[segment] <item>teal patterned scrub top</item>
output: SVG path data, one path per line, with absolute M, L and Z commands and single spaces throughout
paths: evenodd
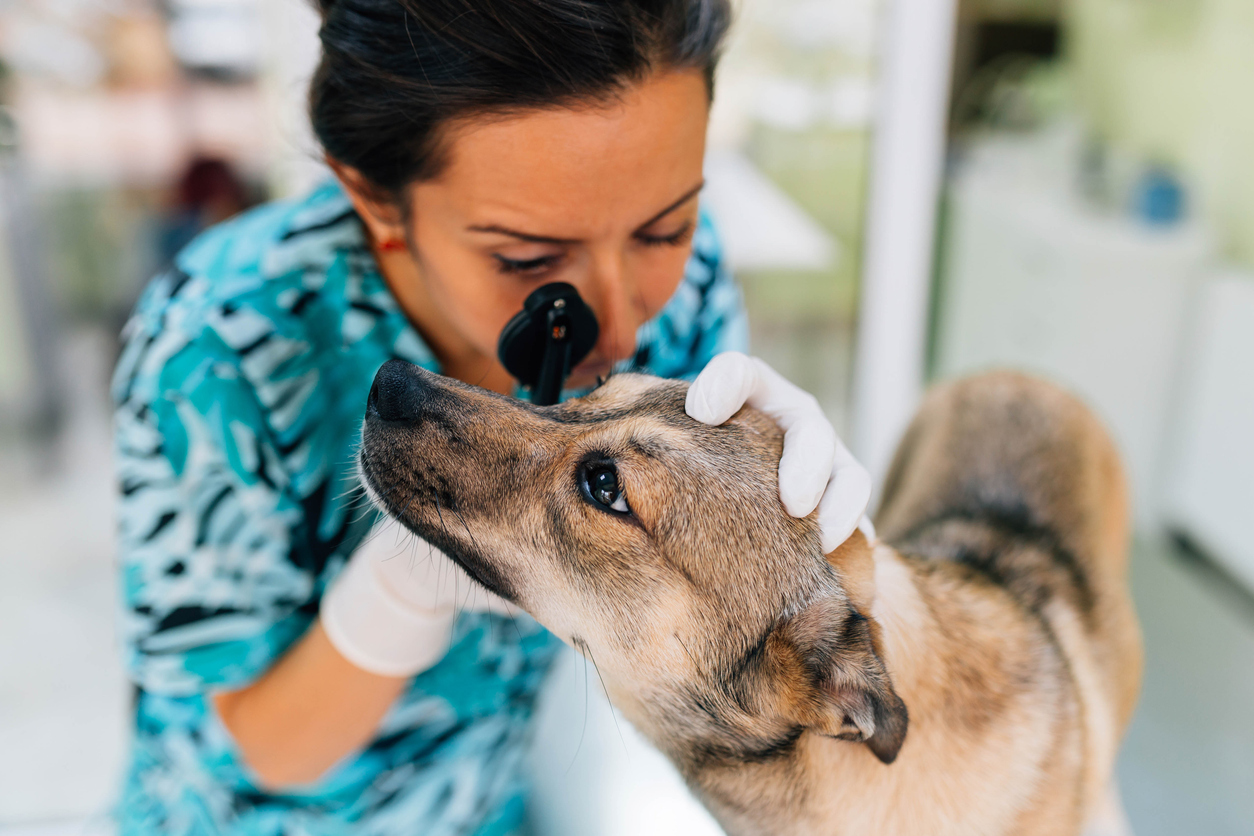
M 510 834 L 522 823 L 526 786 L 521 767 L 534 700 L 558 642 L 531 619 L 463 613 L 446 657 L 418 676 L 384 718 L 373 741 L 310 786 L 280 794 L 263 792 L 210 705 L 211 692 L 239 688 L 258 678 L 303 634 L 317 615 L 321 596 L 376 519 L 363 499 L 353 460 L 366 398 L 375 372 L 387 359 L 400 358 L 438 372 L 438 362 L 402 313 L 378 272 L 359 221 L 343 191 L 332 181 L 300 200 L 268 204 L 205 232 L 147 287 L 124 333 L 124 347 L 113 382 L 124 656 L 136 693 L 133 749 L 117 814 L 122 834 Z M 740 293 L 723 265 L 712 226 L 703 216 L 681 286 L 660 314 L 641 328 L 634 364 L 659 376 L 691 378 L 719 351 L 746 348 L 746 324 Z

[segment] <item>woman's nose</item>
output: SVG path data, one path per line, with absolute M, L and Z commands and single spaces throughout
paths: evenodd
M 632 281 L 624 273 L 621 262 L 615 260 L 611 263 L 599 265 L 594 274 L 589 302 L 598 317 L 599 333 L 596 349 L 599 355 L 613 363 L 632 357 L 636 349 L 636 332 L 642 322 L 637 292 Z

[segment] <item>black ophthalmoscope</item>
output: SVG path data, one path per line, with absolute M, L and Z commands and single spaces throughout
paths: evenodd
M 537 405 L 550 405 L 558 402 L 565 381 L 575 366 L 587 356 L 597 341 L 599 327 L 594 313 L 571 284 L 555 282 L 540 287 L 527 297 L 522 310 L 507 323 L 498 341 L 498 357 L 507 371 L 530 389 L 531 401 Z

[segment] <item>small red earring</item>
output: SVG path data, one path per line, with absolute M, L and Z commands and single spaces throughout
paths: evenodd
M 406 243 L 401 239 L 389 239 L 380 242 L 378 246 L 380 251 L 385 252 L 396 252 L 406 250 Z

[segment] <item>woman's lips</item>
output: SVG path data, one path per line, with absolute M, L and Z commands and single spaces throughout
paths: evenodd
M 593 361 L 587 361 L 577 366 L 572 372 L 566 384 L 566 388 L 570 389 L 581 388 L 595 383 L 598 377 L 605 377 L 609 375 L 615 364 L 605 360 L 597 360 Z
M 598 375 L 603 375 L 612 370 L 614 364 L 608 361 L 596 361 L 598 362 L 581 364 L 574 369 L 572 373 L 577 373 L 585 376 Z

